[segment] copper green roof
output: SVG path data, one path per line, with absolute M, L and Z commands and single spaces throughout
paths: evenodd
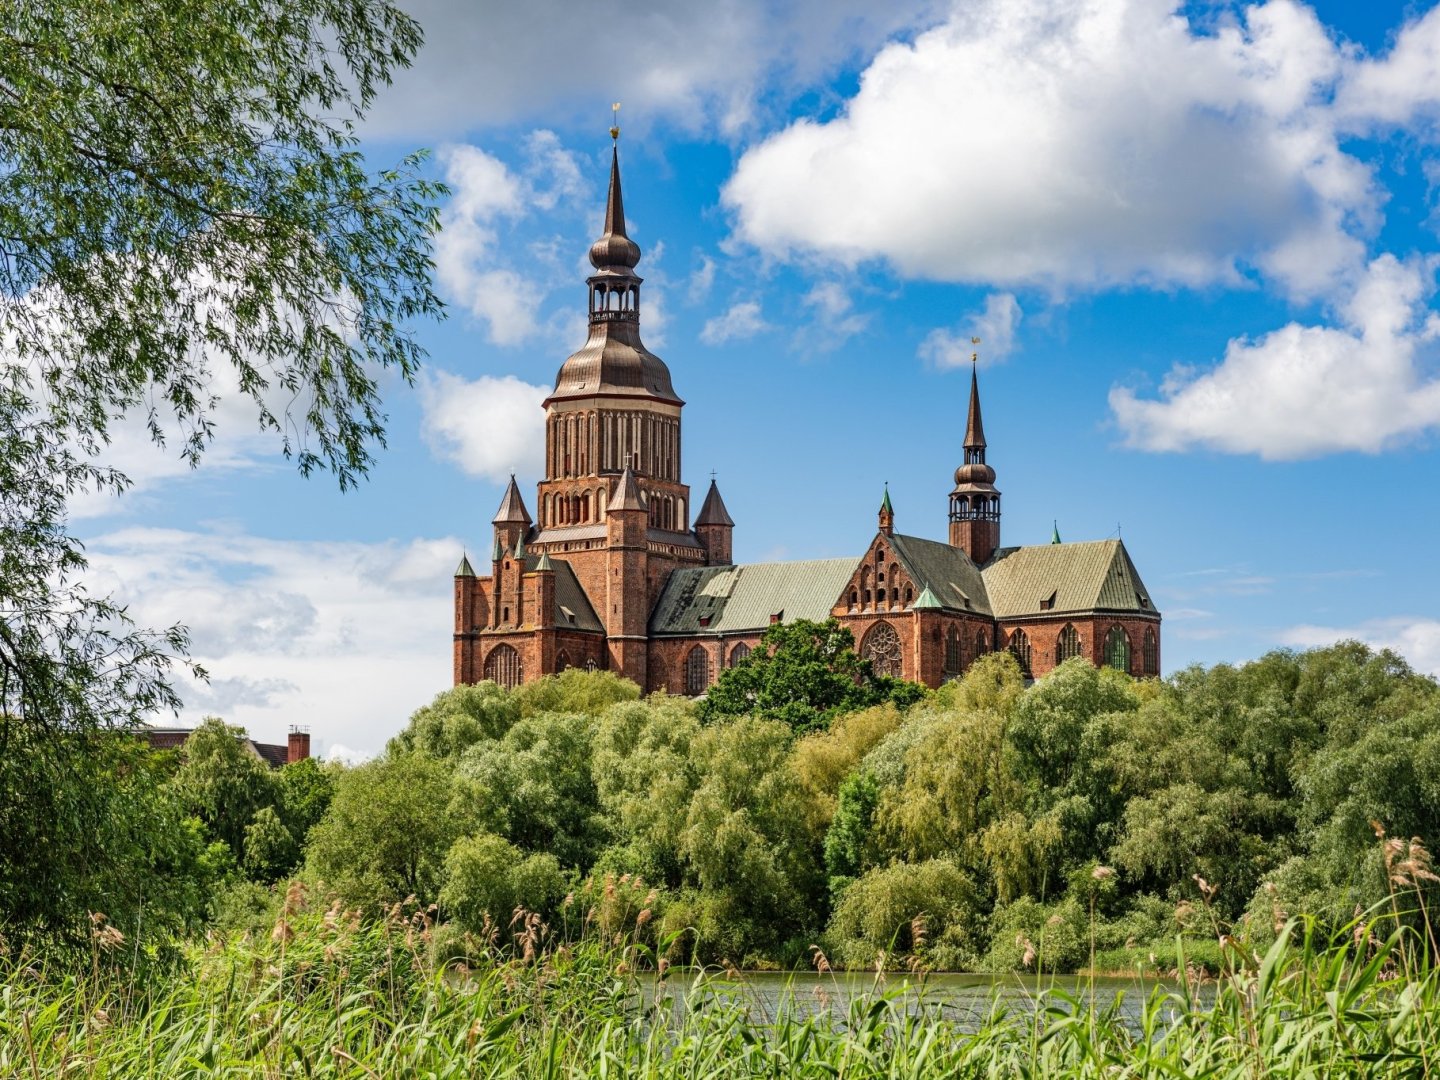
M 1015 618 L 1023 615 L 1096 611 L 1139 611 L 1156 613 L 1149 595 L 1120 539 L 1091 542 L 1049 544 L 999 549 L 983 571 L 984 581 L 996 618 Z
M 912 610 L 941 610 L 943 606 L 928 585 L 923 588 L 919 596 L 912 605 Z
M 1052 537 L 1050 542 L 1053 544 L 1061 544 L 1062 541 L 1058 532 L 1058 521 L 1052 521 Z
M 939 608 L 990 615 L 991 611 L 984 580 L 979 569 L 964 551 L 951 545 L 897 533 L 886 539 L 911 578 L 923 589 L 929 589 Z
M 786 623 L 802 618 L 820 622 L 829 617 L 858 563 L 856 558 L 682 569 L 671 572 L 651 619 L 651 634 L 722 634 L 764 630 L 776 614 Z
M 537 571 L 553 571 L 553 565 L 549 557 L 548 552 L 542 552 L 540 557 L 534 568 Z
M 476 577 L 475 572 L 468 559 L 468 554 L 462 554 L 462 559 L 454 574 L 455 577 Z
M 880 511 L 885 512 L 893 513 L 893 508 L 888 490 L 888 483 L 884 490 Z
M 492 556 L 492 562 L 500 562 L 504 557 L 504 549 L 501 537 L 497 534 L 494 541 Z

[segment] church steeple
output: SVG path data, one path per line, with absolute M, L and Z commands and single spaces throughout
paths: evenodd
M 964 448 L 964 462 L 955 472 L 955 486 L 949 497 L 949 538 L 951 545 L 963 549 L 977 565 L 983 565 L 1000 545 L 1000 493 L 994 486 L 996 471 L 986 463 L 986 442 L 983 429 L 975 358 L 972 354 L 972 374 Z

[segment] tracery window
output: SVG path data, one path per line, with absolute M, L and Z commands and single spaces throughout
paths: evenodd
M 1066 624 L 1057 638 L 1056 653 L 1056 660 L 1059 664 L 1067 659 L 1082 655 L 1081 639 L 1073 624 Z
M 686 693 L 692 696 L 697 696 L 705 692 L 710 682 L 710 663 L 708 655 L 702 646 L 697 645 L 691 649 L 686 658 L 685 671 Z
M 1027 678 L 1032 677 L 1032 648 L 1027 633 L 1022 629 L 1017 629 L 1011 634 L 1009 648 L 1019 664 L 1022 674 Z
M 1143 640 L 1143 654 L 1144 674 L 1151 675 L 1158 675 L 1158 640 L 1153 628 L 1147 626 Z
M 946 636 L 945 657 L 943 671 L 943 675 L 946 680 L 959 676 L 963 670 L 962 639 L 960 630 L 953 625 L 949 629 Z
M 742 641 L 734 646 L 729 655 L 728 665 L 733 668 L 747 657 L 751 651 L 751 647 Z
M 514 648 L 506 644 L 501 644 L 491 651 L 486 659 L 484 667 L 484 678 L 492 681 L 505 688 L 514 688 L 521 683 L 521 668 L 519 654 Z
M 1131 645 L 1128 635 L 1120 625 L 1113 625 L 1107 633 L 1104 646 L 1104 664 L 1126 673 L 1130 672 Z
M 902 677 L 903 658 L 899 636 L 893 626 L 887 622 L 879 622 L 866 634 L 861 647 L 861 655 L 872 663 L 874 674 L 878 676 Z

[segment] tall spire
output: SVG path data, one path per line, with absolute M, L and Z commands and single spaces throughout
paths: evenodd
M 964 444 L 965 449 L 982 451 L 978 461 L 984 463 L 983 450 L 986 448 L 978 389 L 977 364 L 972 359 L 972 379 L 969 402 L 967 426 Z
M 528 527 L 532 521 L 512 472 L 508 486 L 492 523 L 496 525 L 507 524 L 522 525 Z
M 626 229 L 617 145 L 612 148 L 612 159 L 603 233 L 590 248 L 589 259 L 597 271 L 614 273 L 633 278 L 632 270 L 640 262 L 641 253 L 639 247 L 628 236 Z

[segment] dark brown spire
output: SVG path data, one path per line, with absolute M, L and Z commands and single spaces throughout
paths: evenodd
M 729 527 L 734 527 L 734 522 L 729 515 L 718 489 L 716 482 L 712 479 L 709 490 L 699 513 L 694 522 L 696 527 L 711 525 Z
M 646 507 L 634 472 L 628 464 L 624 470 L 606 512 L 632 511 L 633 510 L 644 511 Z
M 638 263 L 641 256 L 640 248 L 628 237 L 626 230 L 620 175 L 618 163 L 618 146 L 612 150 L 612 161 L 603 235 L 591 246 L 590 261 L 597 270 L 632 270 Z
M 976 370 L 976 365 L 972 362 L 972 382 L 970 392 L 967 427 L 964 444 L 965 449 L 984 449 L 986 445 L 983 428 Z
M 513 473 L 501 503 L 491 523 L 496 525 L 507 524 L 520 524 L 528 527 L 533 522 L 524 503 Z

